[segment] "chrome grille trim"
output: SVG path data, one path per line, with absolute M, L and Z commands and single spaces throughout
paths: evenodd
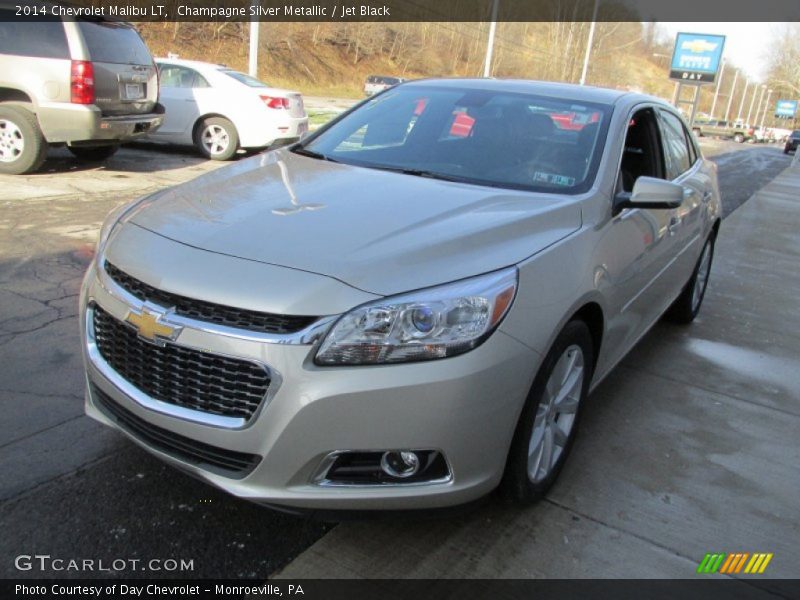
M 107 275 L 118 285 L 142 302 L 150 302 L 173 310 L 174 314 L 201 322 L 215 324 L 234 329 L 239 329 L 261 333 L 285 335 L 296 333 L 305 329 L 319 318 L 315 316 L 284 315 L 227 306 L 217 303 L 191 298 L 156 288 L 132 276 L 106 260 L 102 266 Z
M 168 416 L 203 425 L 227 429 L 242 429 L 254 422 L 259 413 L 267 406 L 281 385 L 281 376 L 274 370 L 261 365 L 270 374 L 270 385 L 258 408 L 249 419 L 214 414 L 188 408 L 150 397 L 114 370 L 101 354 L 97 344 L 94 321 L 95 300 L 90 299 L 85 315 L 85 328 L 87 357 L 93 368 L 106 380 L 126 396 L 142 407 Z M 260 364 L 250 360 L 254 364 Z
M 290 334 L 273 334 L 239 329 L 177 315 L 173 313 L 170 317 L 170 322 L 183 328 L 210 334 L 263 343 L 293 345 L 312 345 L 322 338 L 339 315 L 333 315 L 321 317 L 304 329 Z M 105 270 L 105 260 L 99 258 L 96 271 L 97 277 L 97 282 L 107 294 L 118 299 L 127 306 L 139 310 L 145 305 L 143 301 L 130 293 L 112 279 Z M 169 307 L 149 303 L 155 306 L 159 306 L 162 312 L 168 312 Z

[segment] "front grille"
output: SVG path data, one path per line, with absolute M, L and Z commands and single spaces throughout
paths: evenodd
M 111 279 L 132 295 L 143 301 L 150 301 L 166 308 L 174 308 L 175 314 L 202 321 L 223 325 L 229 327 L 265 333 L 285 334 L 294 333 L 305 328 L 315 321 L 319 317 L 309 316 L 279 315 L 232 307 L 190 298 L 157 289 L 127 274 L 106 260 L 104 267 Z
M 149 397 L 174 405 L 216 415 L 249 419 L 259 407 L 270 385 L 270 376 L 264 367 L 251 362 L 199 351 L 172 344 L 161 346 L 142 340 L 133 328 L 116 319 L 99 307 L 95 305 L 93 320 L 97 347 L 102 357 L 117 373 Z
M 176 458 L 228 477 L 242 478 L 251 472 L 262 459 L 257 455 L 237 452 L 213 446 L 172 432 L 147 422 L 121 406 L 96 386 L 92 384 L 91 389 L 92 396 L 103 413 L 112 420 L 123 430 L 145 443 Z

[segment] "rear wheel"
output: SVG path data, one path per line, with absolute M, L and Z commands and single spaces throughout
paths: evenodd
M 515 432 L 500 490 L 505 497 L 516 502 L 531 503 L 541 498 L 554 483 L 571 449 L 576 433 L 582 406 L 587 395 L 593 368 L 594 352 L 591 335 L 588 326 L 582 321 L 576 320 L 568 323 L 558 336 L 542 364 L 528 396 Z
M 195 144 L 202 154 L 208 158 L 215 160 L 230 160 L 238 150 L 239 142 L 238 134 L 232 122 L 222 117 L 214 117 L 202 120 L 195 131 Z
M 706 291 L 713 258 L 714 246 L 714 234 L 706 242 L 693 273 L 680 295 L 671 306 L 667 313 L 668 319 L 676 323 L 687 324 L 693 321 L 699 312 Z
M 119 148 L 119 145 L 115 144 L 116 145 L 98 146 L 89 147 L 87 146 L 69 146 L 68 149 L 74 156 L 81 160 L 93 162 L 106 160 L 115 154 Z
M 0 173 L 11 174 L 25 174 L 35 171 L 41 166 L 45 159 L 47 151 L 47 145 L 34 114 L 24 108 L 16 106 L 0 106 Z
M 695 135 L 697 137 L 703 137 L 702 134 L 701 130 L 698 128 L 693 128 L 692 131 Z
M 744 141 L 744 136 L 740 133 L 736 133 L 733 138 L 733 140 L 737 143 L 743 143 Z

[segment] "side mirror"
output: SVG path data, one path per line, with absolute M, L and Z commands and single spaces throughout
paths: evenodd
M 616 195 L 614 203 L 615 212 L 627 208 L 658 209 L 670 209 L 679 207 L 683 201 L 684 189 L 681 185 L 661 179 L 643 176 L 637 179 L 634 185 L 632 193 L 623 192 Z

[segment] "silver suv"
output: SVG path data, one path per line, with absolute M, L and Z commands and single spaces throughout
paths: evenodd
M 37 170 L 44 161 L 48 146 L 66 144 L 74 155 L 84 160 L 102 160 L 111 156 L 121 143 L 153 131 L 161 125 L 164 109 L 158 102 L 158 74 L 151 55 L 142 39 L 133 27 L 125 22 L 96 19 L 77 20 L 59 17 L 58 5 L 46 5 L 46 14 L 16 16 L 17 9 L 0 2 L 0 173 L 21 174 Z

